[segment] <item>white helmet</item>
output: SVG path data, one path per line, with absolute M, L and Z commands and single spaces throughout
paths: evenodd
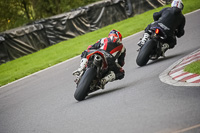
M 172 4 L 171 2 L 171 7 L 176 7 L 182 10 L 183 10 L 184 5 L 183 4 L 182 0 L 173 0 Z

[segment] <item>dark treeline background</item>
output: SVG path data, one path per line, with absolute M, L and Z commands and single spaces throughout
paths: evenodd
M 42 18 L 46 18 L 52 16 L 65 12 L 67 12 L 73 9 L 75 9 L 79 7 L 84 6 L 97 1 L 101 1 L 99 0 L 0 0 L 0 32 L 2 32 L 13 28 L 18 27 L 31 22 Z

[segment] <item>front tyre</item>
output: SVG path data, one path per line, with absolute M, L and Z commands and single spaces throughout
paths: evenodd
M 155 46 L 156 46 L 156 42 L 153 40 L 149 40 L 149 42 L 148 40 L 144 46 L 143 45 L 139 52 L 137 57 L 136 62 L 139 66 L 143 66 L 146 65 L 150 58 L 151 53 L 152 53 Z
M 83 75 L 77 86 L 77 88 L 74 94 L 74 98 L 78 101 L 80 101 L 84 100 L 88 93 L 90 88 L 90 85 L 92 81 L 96 76 L 96 69 L 92 68 L 88 68 Z

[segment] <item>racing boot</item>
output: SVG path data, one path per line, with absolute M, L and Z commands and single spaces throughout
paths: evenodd
M 110 71 L 105 77 L 101 79 L 100 83 L 101 83 L 99 87 L 102 89 L 104 89 L 106 83 L 107 84 L 109 82 L 110 82 L 114 81 L 116 77 L 114 72 L 112 71 Z
M 88 60 L 87 58 L 82 58 L 80 62 L 80 64 L 79 68 L 72 73 L 74 75 L 79 76 L 80 74 L 86 67 Z
M 144 33 L 143 38 L 136 44 L 141 47 L 145 44 L 148 39 L 149 41 L 150 35 L 148 33 Z
M 169 44 L 165 43 L 162 45 L 161 52 L 161 56 L 165 57 L 165 53 L 169 48 Z

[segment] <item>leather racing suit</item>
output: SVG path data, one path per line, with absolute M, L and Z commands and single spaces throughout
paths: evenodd
M 121 79 L 124 78 L 125 73 L 122 67 L 124 66 L 125 62 L 126 49 L 125 48 L 123 45 L 124 44 L 117 44 L 117 43 L 112 41 L 110 38 L 102 38 L 94 44 L 89 46 L 88 46 L 87 50 L 84 51 L 81 55 L 82 58 L 86 58 L 86 57 L 90 51 L 90 50 L 95 49 L 99 49 L 104 50 L 112 55 L 113 58 L 108 59 L 108 66 L 109 71 L 114 71 L 114 72 L 116 76 L 115 80 Z
M 151 34 L 148 31 L 151 27 L 158 26 L 164 30 L 167 36 L 166 43 L 170 44 L 169 45 L 169 48 L 174 48 L 174 47 L 176 44 L 176 35 L 179 38 L 184 35 L 185 31 L 184 32 L 185 21 L 186 23 L 185 16 L 182 14 L 181 9 L 174 7 L 166 7 L 168 8 L 164 8 L 160 11 L 153 14 L 154 22 L 150 24 L 146 27 L 145 32 Z

